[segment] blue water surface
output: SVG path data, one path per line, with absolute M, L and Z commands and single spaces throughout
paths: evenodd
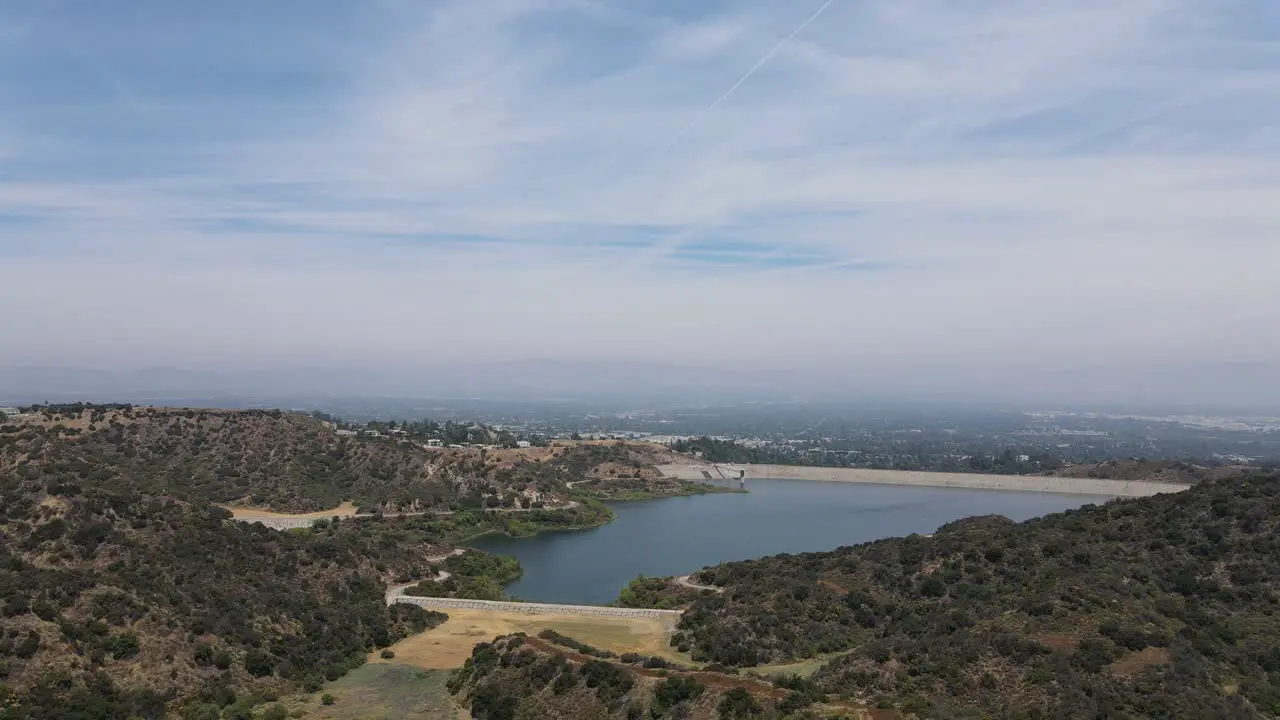
M 639 574 L 655 576 L 686 574 L 707 565 L 776 554 L 821 551 L 887 537 L 933 532 L 941 525 L 967 516 L 999 514 L 1017 521 L 1104 501 L 1110 498 L 1075 495 L 787 480 L 749 480 L 747 494 L 717 494 L 612 504 L 618 518 L 606 526 L 586 531 L 546 534 L 526 540 L 493 535 L 473 541 L 473 546 L 518 557 L 524 568 L 524 577 L 507 587 L 508 593 L 523 600 L 575 604 L 606 604 L 615 600 L 620 589 Z

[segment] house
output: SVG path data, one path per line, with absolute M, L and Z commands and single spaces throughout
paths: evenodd
M 516 442 L 516 447 L 522 449 L 526 449 L 531 447 L 531 442 L 526 440 L 521 440 Z
M 336 435 L 343 437 L 353 437 L 357 435 L 357 432 L 354 430 L 344 429 L 336 430 Z
M 443 440 L 436 438 L 431 438 L 426 441 L 426 447 L 438 448 L 443 447 Z

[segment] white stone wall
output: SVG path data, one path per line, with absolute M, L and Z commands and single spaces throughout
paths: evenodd
M 728 464 L 720 466 L 726 475 L 736 476 L 736 469 L 745 470 L 748 490 L 752 479 L 798 479 L 820 481 L 1022 491 L 1121 497 L 1143 497 L 1186 490 L 1189 485 L 1137 481 L 964 473 L 954 473 L 774 465 Z M 658 467 L 665 476 L 687 480 L 704 480 L 703 469 L 711 472 L 713 478 L 719 477 L 711 465 L 672 464 Z
M 461 609 L 524 614 L 561 614 L 602 617 L 639 618 L 679 617 L 682 611 L 672 610 L 621 608 L 598 606 L 587 606 L 476 600 L 448 598 L 418 597 L 403 595 L 395 595 L 388 598 L 388 604 L 397 603 L 413 604 L 426 608 L 446 611 L 450 609 Z

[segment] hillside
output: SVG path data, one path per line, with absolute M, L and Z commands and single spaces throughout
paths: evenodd
M 1280 716 L 1280 477 L 1272 475 L 1208 482 L 1183 493 L 1113 502 L 1017 524 L 1000 517 L 974 518 L 947 525 L 932 537 L 910 536 L 824 552 L 729 563 L 703 570 L 694 579 L 723 587 L 726 592 L 700 596 L 682 619 L 674 640 L 700 660 L 744 666 L 818 657 L 828 660 L 813 677 L 826 692 L 893 704 L 924 717 L 1213 717 L 1256 718 Z
M 307 512 L 328 509 L 350 499 L 363 508 L 401 509 L 447 507 L 457 493 L 447 479 L 429 476 L 426 454 L 420 449 L 399 444 L 339 437 L 325 424 L 303 415 L 276 411 L 233 411 L 152 408 L 90 409 L 77 412 L 44 412 L 41 421 L 7 425 L 0 429 L 0 468 L 9 467 L 21 473 L 23 464 L 80 467 L 92 482 L 108 482 L 114 476 L 127 476 L 132 487 L 168 494 L 184 500 L 258 506 L 281 512 Z
M 565 509 L 485 513 L 483 498 L 501 498 L 490 480 L 435 478 L 426 453 L 388 443 L 352 443 L 326 433 L 324 425 L 287 413 L 92 408 L 0 425 L 0 720 L 158 718 L 172 712 L 190 718 L 247 717 L 248 707 L 281 693 L 313 688 L 364 662 L 369 652 L 444 619 L 412 606 L 385 607 L 386 587 L 432 576 L 441 565 L 454 576 L 442 588 L 447 595 L 483 595 L 520 570 L 512 561 L 474 553 L 439 561 L 456 542 L 485 532 L 502 531 L 514 534 L 597 525 L 609 519 L 608 509 L 587 501 Z M 284 533 L 231 520 L 232 513 L 212 503 L 244 499 L 272 507 L 305 509 L 350 496 L 362 503 L 381 496 L 400 507 L 435 492 L 466 509 L 451 514 L 342 521 Z M 336 452 L 329 473 L 310 472 L 321 448 Z
M 557 441 L 547 447 L 518 450 L 437 450 L 433 467 L 443 474 L 464 477 L 482 478 L 503 488 L 532 487 L 569 489 L 603 501 L 644 499 L 724 491 L 712 485 L 664 477 L 657 466 L 675 460 L 678 456 L 662 446 L 646 443 L 615 441 Z
M 88 478 L 73 469 L 29 468 L 23 478 L 0 473 L 0 671 L 3 719 L 161 717 L 166 708 L 213 705 L 216 710 L 252 692 L 316 685 L 362 663 L 367 652 L 430 625 L 433 617 L 414 607 L 384 607 L 385 585 L 397 576 L 430 573 L 423 559 L 441 548 L 427 533 L 402 534 L 392 543 L 365 523 L 339 523 L 322 532 L 278 533 L 256 525 L 228 522 L 229 512 L 115 488 L 126 483 L 123 478 Z
M 363 511 L 408 512 L 479 507 L 530 509 L 567 504 L 567 482 L 584 479 L 610 455 L 610 448 L 586 443 L 524 450 L 429 449 L 409 440 L 339 436 L 331 426 L 311 416 L 274 410 L 224 410 L 74 405 L 39 408 L 22 419 L 0 423 L 0 468 L 21 472 L 24 464 L 78 466 L 99 483 L 115 475 L 128 477 L 130 486 L 183 499 L 288 513 L 322 512 L 350 500 Z M 628 450 L 620 454 L 652 475 L 652 464 L 643 465 L 636 450 Z
M 814 684 L 794 678 L 775 684 L 758 679 L 718 672 L 680 670 L 641 656 L 615 657 L 551 632 L 545 636 L 508 635 L 476 646 L 470 659 L 450 678 L 449 687 L 471 711 L 473 717 L 494 720 L 604 720 L 669 719 L 776 720 L 782 718 L 867 718 L 887 720 L 898 717 L 896 713 L 872 711 L 859 704 L 827 697 Z
M 1258 468 L 1237 465 L 1214 467 L 1208 467 L 1180 461 L 1133 459 L 1119 461 L 1113 460 L 1095 464 L 1067 466 L 1046 475 L 1065 477 L 1092 478 L 1127 481 L 1139 481 L 1181 484 L 1193 484 L 1239 476 L 1258 472 Z

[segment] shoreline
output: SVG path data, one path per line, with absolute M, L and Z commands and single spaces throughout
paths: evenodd
M 745 471 L 745 479 L 804 480 L 830 482 L 1012 491 L 1116 497 L 1146 497 L 1158 494 L 1179 492 L 1188 489 L 1190 485 L 1109 479 L 937 472 L 803 466 L 736 464 L 720 464 L 723 471 Z M 684 480 L 705 480 L 704 472 L 715 473 L 713 464 L 680 463 L 657 466 L 664 476 Z

